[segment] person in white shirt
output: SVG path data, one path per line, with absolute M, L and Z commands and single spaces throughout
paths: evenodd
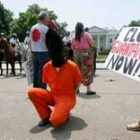
M 24 40 L 25 45 L 28 45 L 30 41 L 30 32 L 28 30 L 26 33 L 26 36 Z
M 13 33 L 12 37 L 9 42 L 12 47 L 15 48 L 16 45 L 19 45 L 19 39 L 17 38 L 17 34 L 15 33 Z
M 66 44 L 71 44 L 71 41 L 72 39 L 70 35 L 70 34 L 69 30 L 66 34 L 67 35 L 63 38 L 63 42 Z
M 46 44 L 46 35 L 49 29 L 48 25 L 49 23 L 49 19 L 47 13 L 43 12 L 41 12 L 38 16 L 38 18 L 39 22 L 33 26 L 32 27 L 30 33 L 31 53 L 32 51 L 33 57 L 34 72 L 33 87 L 42 88 L 46 89 L 46 84 L 43 84 L 42 81 L 42 70 L 45 63 L 49 61 L 49 51 Z
M 63 38 L 64 46 L 66 46 L 67 50 L 66 48 L 67 52 L 67 55 L 68 59 L 73 60 L 73 52 L 71 48 L 71 44 L 72 38 L 69 31 L 65 34 L 67 35 Z

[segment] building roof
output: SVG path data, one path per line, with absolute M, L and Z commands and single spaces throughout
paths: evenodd
M 102 28 L 97 26 L 93 26 L 89 28 L 89 33 L 94 36 L 95 35 L 116 35 L 120 32 L 114 29 Z M 75 32 L 76 31 L 72 31 L 71 34 L 73 36 Z

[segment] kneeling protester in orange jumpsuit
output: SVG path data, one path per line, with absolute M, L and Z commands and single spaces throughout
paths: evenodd
M 35 107 L 41 119 L 40 123 L 39 121 L 39 126 L 44 126 L 50 123 L 56 126 L 62 125 L 68 118 L 70 114 L 70 112 L 74 107 L 76 103 L 76 92 L 80 85 L 82 81 L 82 78 L 81 73 L 77 65 L 73 62 L 69 60 L 67 60 L 63 54 L 63 50 L 58 51 L 56 52 L 54 48 L 53 51 L 52 56 L 52 60 L 45 65 L 43 69 L 43 83 L 49 84 L 50 90 L 47 90 L 39 88 L 33 88 L 28 91 L 29 98 Z M 53 108 L 52 110 L 50 107 L 51 105 Z

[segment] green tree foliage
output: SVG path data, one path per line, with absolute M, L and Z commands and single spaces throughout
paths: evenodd
M 15 32 L 15 34 L 16 32 L 20 41 L 23 41 L 25 37 L 26 31 L 29 31 L 32 26 L 37 23 L 38 19 L 38 15 L 41 11 L 45 11 L 48 12 L 49 16 L 50 19 L 55 22 L 58 26 L 58 31 L 62 37 L 66 32 L 66 28 L 67 24 L 65 22 L 63 23 L 58 23 L 57 20 L 58 17 L 57 16 L 54 12 L 55 11 L 50 11 L 46 8 L 42 8 L 37 4 L 32 4 L 34 5 L 30 5 L 26 11 L 27 12 L 21 13 L 19 14 L 19 18 L 14 20 L 14 21 L 11 26 L 11 34 Z
M 13 13 L 9 10 L 5 8 L 4 7 L 2 3 L 1 2 L 0 0 L 0 32 L 2 32 L 6 34 L 9 34 L 10 32 L 10 26 L 13 19 L 12 16 L 13 18 Z
M 135 20 L 131 21 L 132 22 L 128 25 L 131 26 L 140 26 L 140 20 L 136 20 L 138 21 Z
M 58 28 L 58 33 L 62 36 L 60 37 L 64 37 L 66 33 L 66 28 L 68 24 L 65 22 L 61 23 L 59 23 L 57 24 Z

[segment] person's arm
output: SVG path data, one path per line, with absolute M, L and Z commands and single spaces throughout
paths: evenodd
M 27 45 L 27 37 L 25 37 L 24 42 L 25 45 Z
M 12 37 L 9 41 L 10 44 L 12 44 Z
M 81 83 L 77 83 L 76 86 L 76 91 L 77 93 L 80 87 Z
M 74 39 L 72 39 L 71 45 L 71 49 L 74 50 L 75 49 L 74 44 Z
M 19 40 L 20 39 L 16 38 L 16 43 L 20 49 L 20 45 Z
M 48 63 L 44 65 L 43 70 L 42 77 L 42 81 L 44 84 L 48 84 L 50 87 L 49 82 L 49 78 L 50 74 L 48 73 L 50 72 L 49 65 L 51 64 Z
M 31 41 L 29 41 L 28 45 L 30 52 L 32 52 Z
M 92 36 L 88 33 L 86 31 L 87 40 L 89 44 L 89 46 L 94 47 L 95 47 L 95 42 L 92 38 Z

